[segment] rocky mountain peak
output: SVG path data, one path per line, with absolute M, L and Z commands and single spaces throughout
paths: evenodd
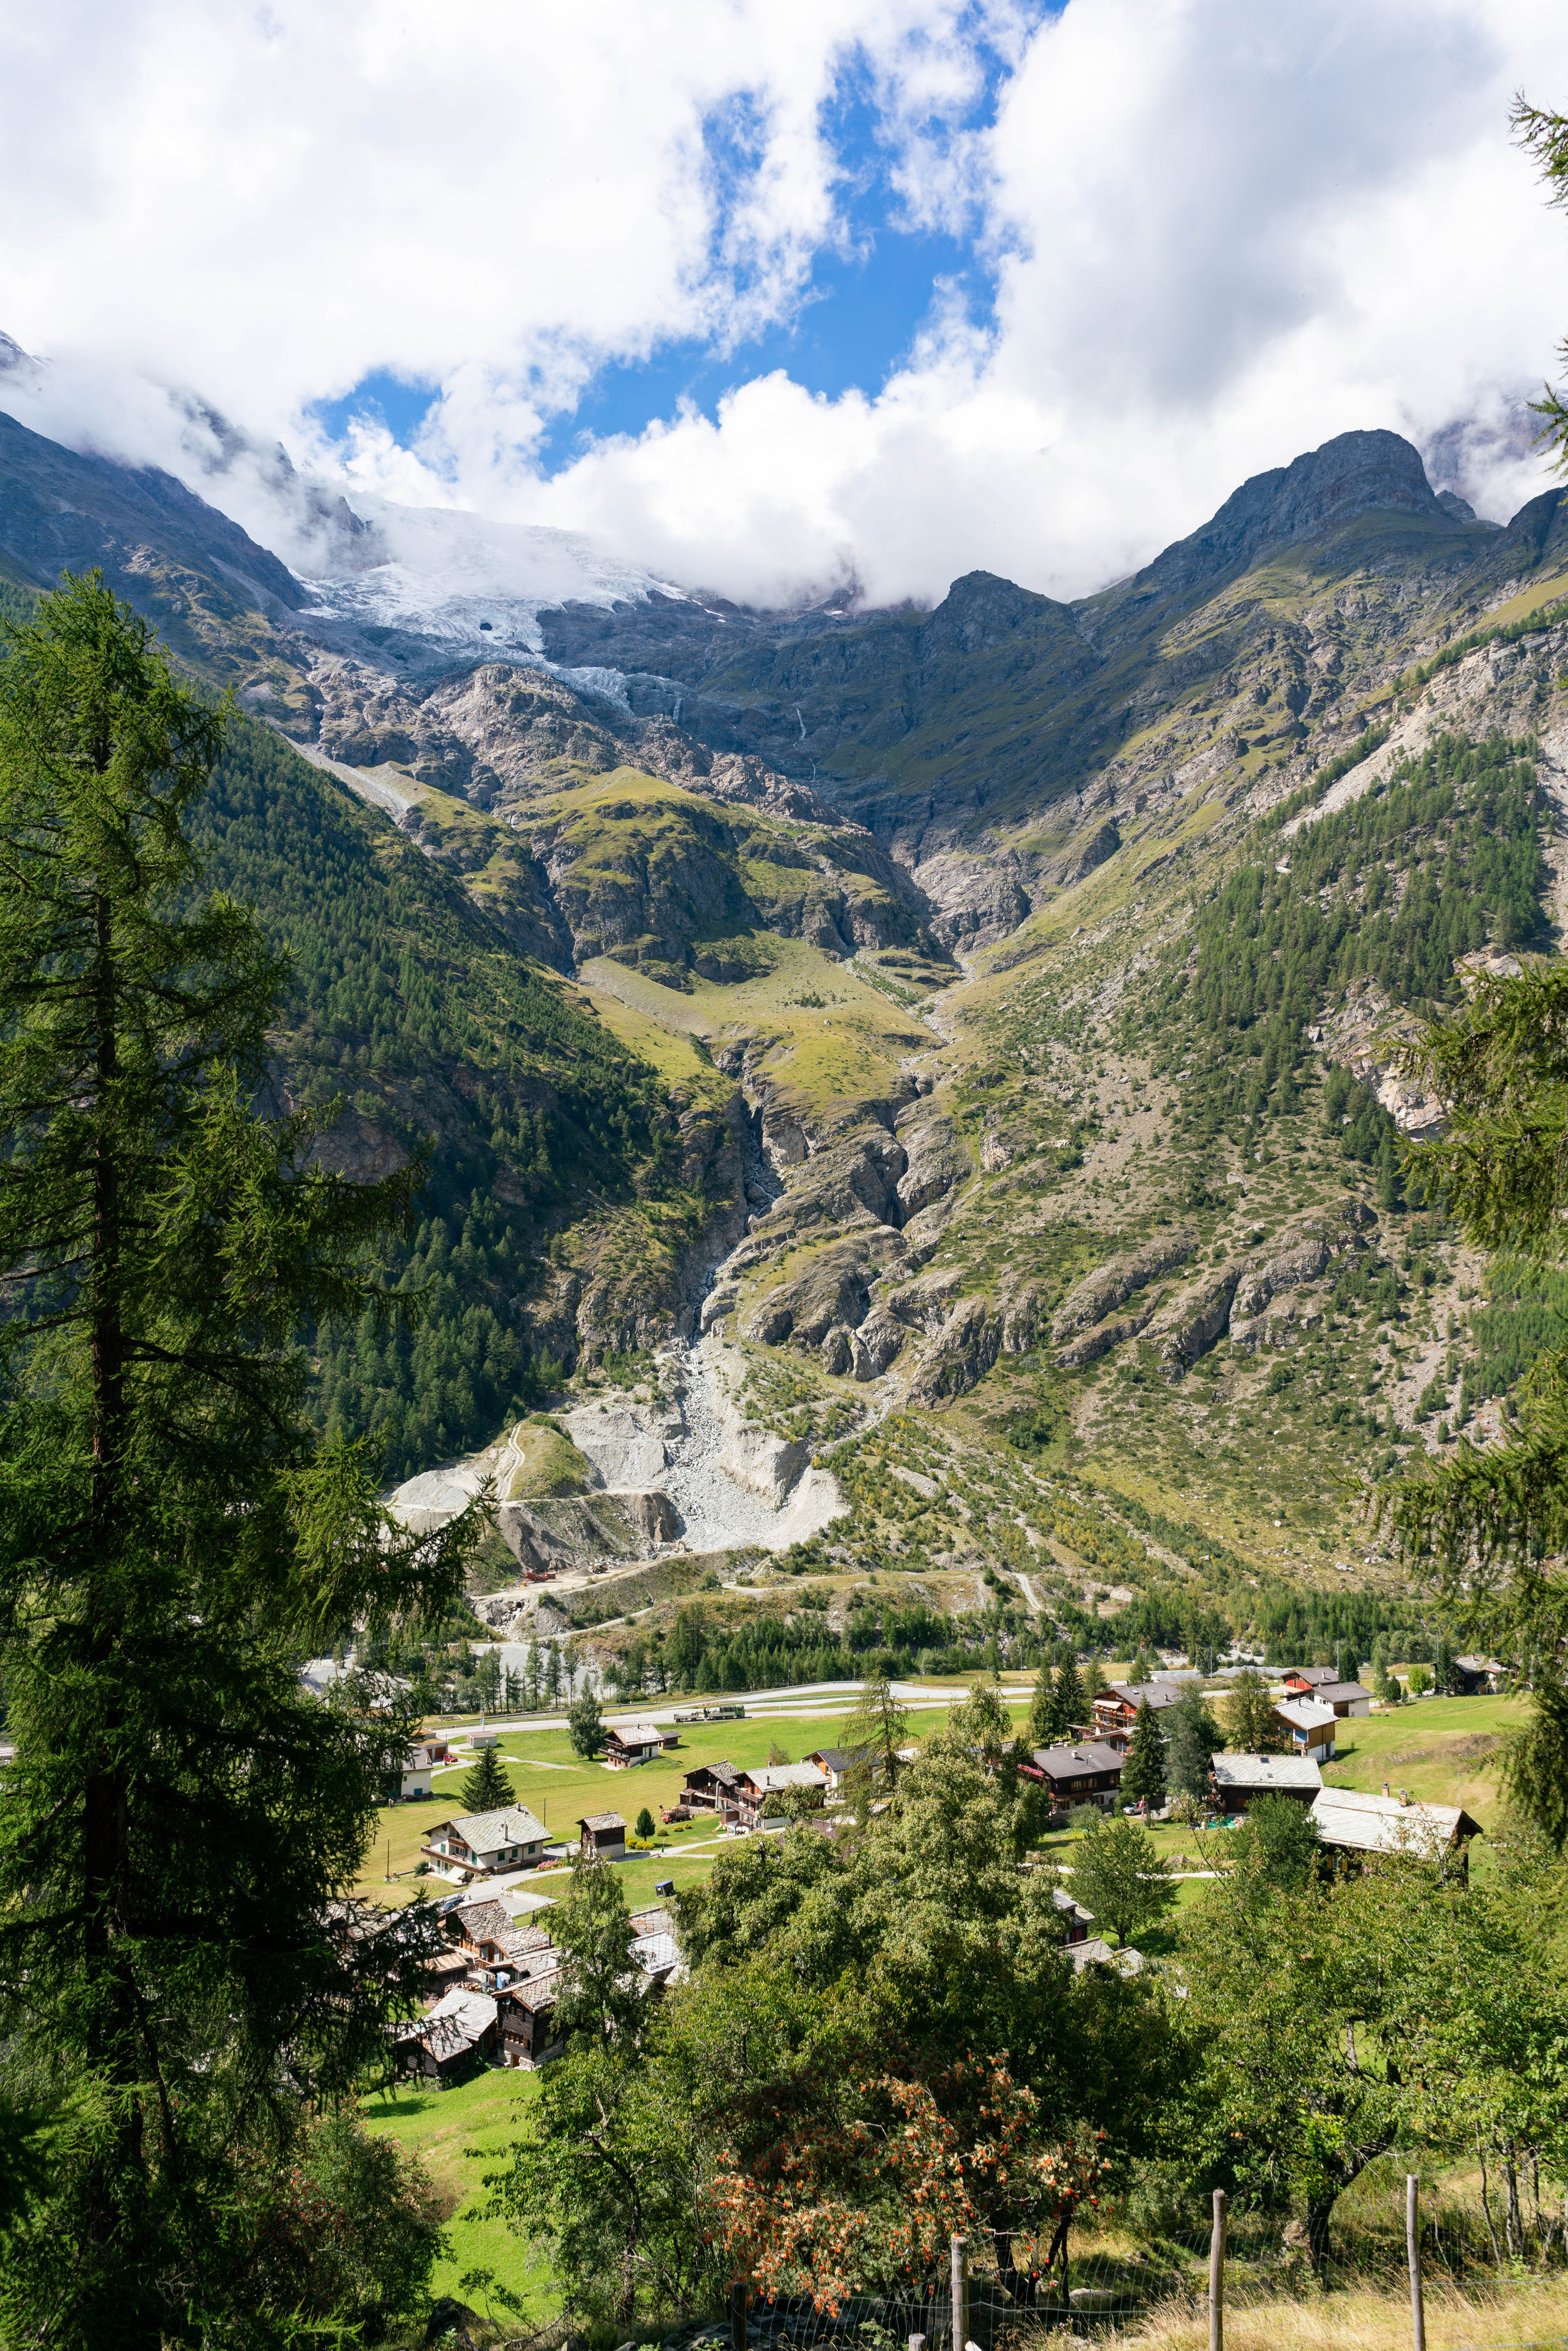
M 1474 521 L 1454 510 L 1462 501 L 1445 502 L 1433 494 L 1416 448 L 1396 433 L 1377 430 L 1343 433 L 1289 464 L 1249 478 L 1199 530 L 1174 544 L 1112 595 L 1114 601 L 1185 594 L 1255 561 L 1265 550 L 1315 537 L 1374 509 L 1398 511 L 1451 531 Z
M 926 656 L 941 653 L 969 653 L 992 650 L 1022 629 L 1034 629 L 1054 613 L 1071 628 L 1069 610 L 1048 597 L 984 570 L 975 570 L 954 581 L 942 603 L 935 609 L 922 633 Z

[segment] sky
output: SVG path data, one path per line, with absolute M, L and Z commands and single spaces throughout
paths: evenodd
M 1061 596 L 1088 592 L 1201 524 L 1240 481 L 1350 428 L 1388 426 L 1432 450 L 1435 474 L 1499 520 L 1551 481 L 1519 428 L 1568 330 L 1568 228 L 1508 131 L 1513 92 L 1568 111 L 1568 12 L 1558 0 L 841 0 L 446 1 L 434 11 L 400 1 L 55 0 L 0 15 L 0 327 L 42 365 L 0 375 L 0 406 L 74 445 L 171 467 L 305 571 L 324 558 L 275 447 L 336 491 L 593 535 L 629 565 L 750 604 L 939 598 L 961 572 L 987 568 Z

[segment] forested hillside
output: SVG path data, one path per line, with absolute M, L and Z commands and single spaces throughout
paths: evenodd
M 669 1311 L 671 1274 L 711 1209 L 701 1165 L 687 1176 L 677 1155 L 680 1111 L 654 1071 L 619 1042 L 550 972 L 531 966 L 473 905 L 455 879 L 256 721 L 238 716 L 193 828 L 212 883 L 255 906 L 292 960 L 297 987 L 278 1010 L 278 1088 L 293 1105 L 319 1111 L 335 1100 L 344 1105 L 323 1146 L 328 1164 L 372 1174 L 425 1150 L 430 1185 L 420 1223 L 388 1269 L 398 1286 L 424 1293 L 423 1322 L 377 1342 L 371 1326 L 319 1332 L 319 1409 L 325 1425 L 383 1439 L 387 1474 L 396 1477 L 483 1443 L 561 1374 L 550 1348 L 570 1353 L 570 1325 L 556 1332 L 557 1283 L 549 1252 L 576 1224 L 612 1207 L 636 1218 L 643 1234 L 643 1299 Z

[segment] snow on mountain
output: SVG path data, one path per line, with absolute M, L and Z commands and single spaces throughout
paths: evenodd
M 454 654 L 535 663 L 543 653 L 539 612 L 570 601 L 611 608 L 618 602 L 642 602 L 653 593 L 686 601 L 685 591 L 622 560 L 587 536 L 553 528 L 500 523 L 458 509 L 404 507 L 355 493 L 350 507 L 385 559 L 328 577 L 300 574 L 322 616 L 413 632 L 451 647 Z M 568 682 L 621 701 L 624 694 L 619 672 L 586 669 L 567 674 Z

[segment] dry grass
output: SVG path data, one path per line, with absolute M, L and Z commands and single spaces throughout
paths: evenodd
M 1406 2294 L 1354 2289 L 1260 2301 L 1226 2310 L 1224 2332 L 1227 2351 L 1407 2351 L 1412 2338 L 1411 2309 Z M 1568 2294 L 1560 2274 L 1534 2284 L 1519 2283 L 1492 2294 L 1462 2293 L 1438 2284 L 1428 2286 L 1425 2298 L 1427 2351 L 1523 2351 L 1523 2346 L 1568 2344 Z M 1181 2302 L 1156 2310 L 1134 2332 L 1109 2331 L 1103 2340 L 1121 2351 L 1208 2351 L 1207 2313 Z

